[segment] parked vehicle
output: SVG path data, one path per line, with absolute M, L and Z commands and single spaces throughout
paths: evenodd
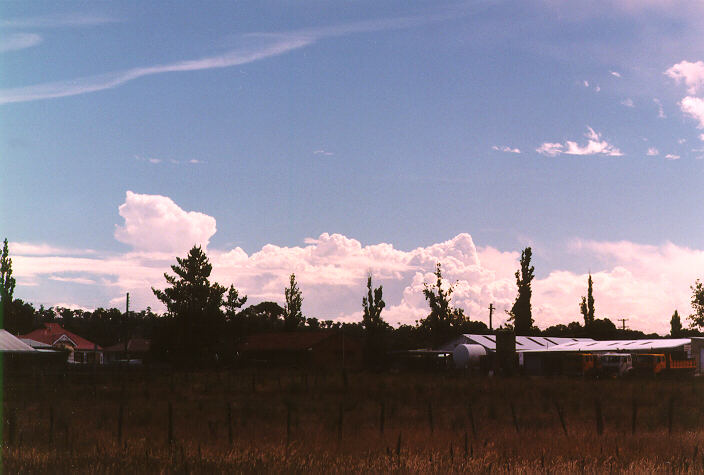
M 586 377 L 599 375 L 598 374 L 601 367 L 600 361 L 597 355 L 589 353 L 574 353 L 576 354 L 565 355 L 562 370 L 563 374 L 570 376 L 586 376 Z
M 641 376 L 656 376 L 661 374 L 665 371 L 667 367 L 665 354 L 634 354 L 633 368 L 634 374 Z
M 628 376 L 632 373 L 633 369 L 632 355 L 628 353 L 606 353 L 600 355 L 599 359 L 601 366 L 601 375 L 608 377 L 621 377 Z

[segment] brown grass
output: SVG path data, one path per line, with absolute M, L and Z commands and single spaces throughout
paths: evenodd
M 5 473 L 64 472 L 98 473 L 363 472 L 507 472 L 516 473 L 575 472 L 654 472 L 699 473 L 704 471 L 704 404 L 700 401 L 704 386 L 699 380 L 662 380 L 596 381 L 572 379 L 480 378 L 457 374 L 350 374 L 347 390 L 340 374 L 291 371 L 258 371 L 253 392 L 251 370 L 166 374 L 131 371 L 127 373 L 70 373 L 64 377 L 35 375 L 5 379 L 3 464 Z M 169 443 L 168 403 L 173 407 L 173 443 Z M 597 400 L 602 413 L 603 435 L 597 434 Z M 634 399 L 637 404 L 635 434 L 632 430 Z M 122 404 L 121 443 L 119 419 Z

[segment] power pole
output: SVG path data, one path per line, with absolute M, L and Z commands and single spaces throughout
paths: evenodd
M 125 359 L 128 359 L 127 352 L 128 354 L 128 344 L 127 331 L 127 327 L 129 323 L 129 292 L 127 292 L 126 295 L 126 315 L 124 320 L 123 333 L 124 342 L 125 350 Z
M 489 308 L 489 330 L 492 331 L 493 329 L 492 325 L 492 321 L 493 311 L 495 308 L 493 305 L 493 303 L 490 303 Z
M 625 323 L 628 319 L 626 318 L 621 318 L 616 320 L 619 321 L 622 323 L 622 330 L 626 330 Z

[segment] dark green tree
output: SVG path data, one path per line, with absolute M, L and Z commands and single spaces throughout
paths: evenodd
M 520 268 L 515 274 L 518 291 L 516 299 L 509 313 L 510 317 L 508 321 L 512 323 L 516 335 L 527 335 L 531 333 L 533 324 L 531 301 L 532 292 L 531 283 L 534 278 L 534 267 L 530 265 L 532 255 L 532 251 L 531 247 L 527 247 L 522 252 L 520 262 Z
M 701 328 L 704 327 L 704 285 L 698 278 L 694 285 L 690 287 L 692 291 L 691 303 L 694 313 L 690 314 L 689 318 L 692 323 L 692 326 Z
M 362 301 L 363 305 L 363 318 L 362 323 L 365 335 L 364 352 L 365 365 L 369 368 L 384 367 L 387 348 L 387 334 L 391 327 L 382 319 L 381 314 L 385 304 L 383 300 L 383 294 L 382 285 L 375 289 L 372 287 L 372 277 L 370 273 L 367 282 L 367 296 L 363 297 Z
M 5 325 L 4 323 L 10 311 L 10 308 L 13 301 L 13 296 L 16 283 L 15 279 L 12 276 L 12 261 L 9 255 L 9 250 L 8 241 L 5 237 L 1 256 L 0 254 L 0 327 L 4 329 Z
M 595 319 L 595 310 L 593 294 L 593 283 L 591 274 L 589 274 L 588 281 L 587 297 L 583 296 L 580 305 L 580 310 L 583 316 L 585 329 L 589 329 L 590 326 L 594 323 Z
M 225 314 L 228 321 L 232 321 L 236 316 L 240 308 L 245 304 L 247 300 L 247 296 L 239 297 L 239 292 L 232 284 L 227 291 L 224 303 L 225 310 Z
M 217 283 L 211 283 L 209 279 L 213 266 L 200 246 L 194 246 L 185 258 L 176 258 L 178 264 L 170 266 L 175 275 L 164 274 L 168 287 L 162 290 L 152 288 L 153 294 L 167 306 L 167 316 L 172 319 L 171 325 L 164 325 L 158 343 L 162 348 L 167 358 L 178 363 L 203 363 L 214 362 L 217 358 L 218 338 L 221 334 L 224 318 L 222 310 L 225 288 Z
M 306 322 L 301 310 L 303 297 L 295 278 L 295 274 L 291 273 L 289 280 L 289 286 L 285 290 L 284 322 L 285 330 L 288 331 L 292 331 L 300 327 Z
M 671 318 L 670 323 L 671 328 L 670 335 L 673 338 L 678 338 L 682 336 L 682 329 L 683 331 L 681 319 L 677 310 L 675 310 Z
M 468 320 L 462 308 L 453 308 L 451 305 L 451 296 L 454 290 L 453 285 L 448 285 L 447 290 L 443 290 L 443 286 L 441 264 L 437 262 L 435 272 L 436 282 L 431 285 L 425 283 L 423 292 L 430 308 L 430 314 L 419 323 L 421 327 L 429 338 L 434 348 L 435 347 L 450 340 L 451 338 L 459 335 L 464 327 Z

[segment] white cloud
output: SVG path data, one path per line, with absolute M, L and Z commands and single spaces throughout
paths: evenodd
M 537 152 L 548 156 L 555 156 L 563 152 L 563 145 L 559 143 L 554 143 L 546 142 L 536 149 Z
M 196 159 L 192 159 L 187 163 L 194 164 L 200 164 L 204 163 L 203 161 Z
M 687 139 L 681 138 L 677 140 L 678 144 L 680 144 L 680 145 L 685 143 Z
M 658 118 L 662 119 L 666 118 L 666 116 L 664 112 L 664 109 L 661 102 L 658 98 L 654 98 L 653 101 L 658 107 Z
M 655 156 L 659 154 L 659 153 L 658 149 L 654 147 L 650 147 L 649 149 L 648 147 L 647 154 L 649 156 Z
M 329 156 L 333 156 L 334 154 L 334 153 L 321 149 L 317 150 L 316 150 L 312 153 L 315 155 Z
M 516 148 L 512 148 L 508 146 L 499 146 L 495 145 L 491 147 L 493 150 L 498 151 L 509 153 L 519 154 L 521 153 L 520 149 Z
M 596 132 L 589 126 L 588 131 L 585 135 L 588 140 L 587 144 L 582 146 L 572 141 L 567 141 L 563 144 L 546 142 L 536 149 L 537 152 L 549 156 L 555 156 L 559 154 L 576 155 L 582 156 L 585 155 L 595 155 L 622 156 L 623 154 L 619 149 L 601 138 L 600 134 Z
M 590 85 L 588 81 L 586 80 L 584 80 L 583 83 L 584 87 L 589 88 Z
M 679 104 L 682 111 L 686 114 L 698 121 L 697 128 L 704 128 L 704 100 L 698 97 L 691 96 L 687 96 L 681 100 Z
M 213 217 L 197 212 L 186 212 L 177 205 L 168 197 L 156 195 L 137 194 L 127 190 L 125 203 L 119 207 L 119 213 L 125 220 L 124 226 L 118 226 L 115 231 L 115 238 L 119 241 L 130 245 L 137 251 L 145 251 L 170 252 L 179 254 L 196 244 L 207 246 L 209 240 L 216 231 L 216 223 Z
M 683 61 L 674 65 L 667 70 L 666 70 L 665 74 L 679 83 L 683 82 L 687 86 L 687 90 L 690 95 L 697 94 L 704 84 L 704 62 L 700 61 L 695 62 Z
M 700 140 L 703 141 L 704 141 L 704 134 L 700 134 L 699 137 Z
M 454 282 L 453 304 L 466 309 L 472 319 L 486 322 L 490 302 L 497 308 L 495 323 L 499 324 L 516 297 L 514 273 L 518 267 L 519 251 L 505 252 L 489 246 L 477 247 L 469 234 L 462 233 L 449 240 L 406 251 L 397 249 L 390 243 L 367 244 L 340 234 L 323 233 L 300 246 L 284 247 L 268 244 L 250 255 L 241 249 L 207 249 L 213 265 L 213 279 L 225 285 L 233 284 L 255 303 L 262 300 L 282 301 L 288 275 L 294 271 L 303 292 L 305 314 L 323 319 L 359 321 L 361 300 L 368 271 L 373 273 L 375 285 L 383 285 L 386 308 L 382 316 L 391 323 L 411 323 L 427 315 L 428 309 L 422 293 L 423 283 L 432 281 L 435 262 L 441 262 L 446 283 Z M 215 219 L 200 213 L 187 213 L 167 197 L 129 193 L 119 212 L 125 219 L 123 240 L 133 245 L 136 251 L 117 255 L 108 254 L 83 257 L 37 254 L 36 249 L 51 250 L 53 246 L 33 245 L 13 249 L 13 266 L 19 282 L 18 289 L 51 289 L 36 283 L 55 281 L 84 288 L 88 283 L 91 294 L 109 295 L 103 300 L 84 302 L 66 294 L 48 295 L 41 300 L 46 304 L 70 301 L 92 306 L 121 305 L 128 290 L 136 309 L 150 306 L 161 311 L 162 307 L 151 293 L 150 287 L 164 287 L 163 273 L 185 252 L 175 249 L 193 243 L 175 242 L 161 234 L 195 236 L 207 240 L 215 231 Z M 594 280 L 597 315 L 614 319 L 623 316 L 630 319 L 629 326 L 646 331 L 666 332 L 671 312 L 676 308 L 684 315 L 688 314 L 691 283 L 704 276 L 704 252 L 668 243 L 658 246 L 625 242 L 600 242 L 575 240 L 567 249 L 581 261 L 589 260 Z M 586 290 L 586 275 L 554 268 L 545 276 L 534 281 L 533 305 L 534 317 L 540 327 L 580 320 L 578 302 Z M 135 236 L 152 236 L 153 241 L 141 242 Z
M 676 160 L 682 158 L 678 155 L 674 154 L 669 154 L 665 155 L 665 158 L 669 160 Z
M 627 107 L 632 108 L 634 107 L 634 103 L 632 99 L 630 98 L 626 98 L 620 102 L 621 104 Z
M 622 77 L 620 73 L 615 71 L 610 71 L 610 74 L 615 77 L 620 78 Z
M 17 33 L 0 37 L 0 53 L 19 50 L 29 48 L 37 45 L 42 42 L 42 38 L 40 35 L 31 33 Z

